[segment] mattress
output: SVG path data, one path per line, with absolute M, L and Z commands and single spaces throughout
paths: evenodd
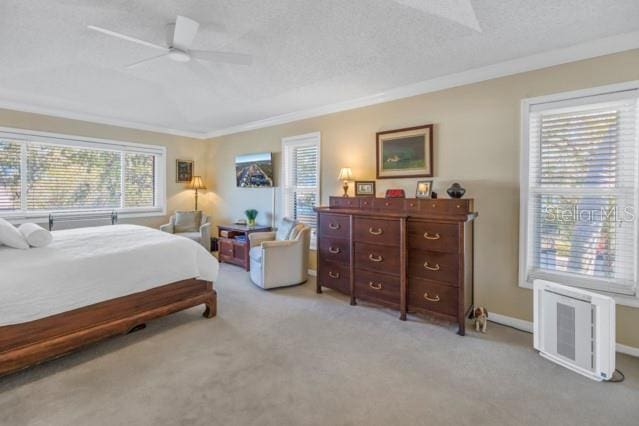
M 0 246 L 0 326 L 15 324 L 34 320 L 179 281 L 194 278 L 210 281 L 216 281 L 219 267 L 217 260 L 198 243 L 183 237 L 136 225 L 117 225 L 110 226 L 54 231 L 52 243 L 46 247 L 21 250 Z

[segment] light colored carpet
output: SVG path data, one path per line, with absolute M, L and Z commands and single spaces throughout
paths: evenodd
M 329 291 L 316 296 L 313 281 L 302 286 L 266 292 L 251 285 L 244 270 L 224 264 L 217 287 L 219 294 L 219 316 L 212 320 L 201 318 L 202 307 L 151 322 L 146 330 L 97 344 L 80 352 L 0 380 L 0 424 L 5 425 L 378 425 L 639 425 L 639 359 L 617 355 L 618 366 L 628 377 L 622 384 L 596 383 L 546 361 L 532 350 L 532 335 L 489 323 L 488 335 L 470 333 L 465 337 L 456 336 L 454 326 L 412 318 L 407 322 L 398 321 L 396 312 L 366 305 L 350 307 L 347 298 Z

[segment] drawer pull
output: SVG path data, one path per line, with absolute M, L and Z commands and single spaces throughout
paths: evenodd
M 369 254 L 369 260 L 373 261 L 374 262 L 381 262 L 383 261 L 383 257 L 380 255 L 376 256 L 372 254 Z
M 439 271 L 440 269 L 440 268 L 439 264 L 435 264 L 435 266 L 430 266 L 428 262 L 425 262 L 423 266 L 424 266 L 425 269 L 433 271 Z
M 341 252 L 340 248 L 329 247 L 329 252 L 333 254 L 337 254 Z
M 390 206 L 390 202 L 385 202 L 385 206 Z
M 381 290 L 382 288 L 382 283 L 374 283 L 373 281 L 369 281 L 369 283 L 368 283 L 370 288 L 376 290 Z
M 339 224 L 329 223 L 329 228 L 333 230 L 336 230 L 340 228 L 340 225 Z
M 440 299 L 439 295 L 435 295 L 435 297 L 434 298 L 430 297 L 428 292 L 425 292 L 423 297 L 424 297 L 425 300 L 433 302 L 439 302 L 440 300 Z
M 439 240 L 441 237 L 439 233 L 431 234 L 430 234 L 427 232 L 424 233 L 424 238 L 430 240 Z
M 384 231 L 380 228 L 375 229 L 371 227 L 369 227 L 369 230 L 368 230 L 370 234 L 375 235 L 377 236 L 382 234 L 383 232 Z
M 331 271 L 330 270 L 328 274 L 330 278 L 337 279 L 341 276 L 340 275 L 339 273 L 335 273 Z

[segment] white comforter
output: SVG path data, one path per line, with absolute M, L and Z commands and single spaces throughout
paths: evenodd
M 45 247 L 21 250 L 0 246 L 0 326 L 30 321 L 111 299 L 147 290 L 159 286 L 190 278 L 198 278 L 209 281 L 216 281 L 219 263 L 203 247 L 194 241 L 149 228 L 132 225 L 111 226 L 54 231 L 53 243 Z

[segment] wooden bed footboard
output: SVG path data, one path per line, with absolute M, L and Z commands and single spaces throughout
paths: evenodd
M 150 320 L 202 304 L 206 306 L 203 316 L 210 318 L 216 316 L 217 302 L 217 295 L 211 282 L 194 279 L 189 279 L 154 288 L 149 290 L 118 298 L 29 322 L 6 326 L 0 326 L 0 376 L 61 356 L 89 344 L 109 337 L 126 333 Z

